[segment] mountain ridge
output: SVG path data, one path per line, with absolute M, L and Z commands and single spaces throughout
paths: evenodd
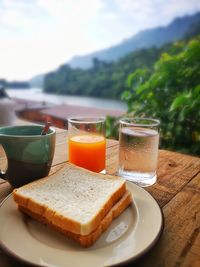
M 195 24 L 200 23 L 200 11 L 192 15 L 187 15 L 180 17 L 175 18 L 173 21 L 166 26 L 160 26 L 150 29 L 143 30 L 129 38 L 127 38 L 118 44 L 109 47 L 89 54 L 78 56 L 74 56 L 72 59 L 61 65 L 67 65 L 72 68 L 76 68 L 87 69 L 93 66 L 93 59 L 96 58 L 103 61 L 108 62 L 116 61 L 132 52 L 147 48 L 156 47 L 160 47 L 165 44 L 178 40 L 182 38 L 189 32 L 191 27 Z M 44 76 L 51 72 L 44 74 L 40 74 L 35 76 L 29 81 L 31 86 L 38 87 L 43 87 Z M 57 70 L 60 68 L 58 66 Z
M 139 32 L 131 37 L 126 39 L 118 44 L 112 46 L 86 55 L 80 56 L 75 56 L 67 62 L 72 68 L 88 68 L 92 67 L 92 60 L 94 57 L 107 62 L 111 61 L 115 61 L 131 52 L 141 49 L 145 48 L 149 48 L 153 46 L 159 47 L 166 43 L 175 41 L 181 39 L 188 31 L 190 26 L 191 26 L 199 21 L 200 23 L 200 11 L 194 14 L 176 18 L 170 23 L 166 26 L 160 26 L 155 28 L 143 30 Z

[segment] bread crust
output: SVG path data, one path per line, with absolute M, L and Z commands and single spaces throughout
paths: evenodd
M 47 225 L 59 232 L 65 235 L 69 238 L 80 244 L 83 247 L 88 247 L 94 244 L 94 243 L 100 236 L 110 225 L 114 219 L 118 217 L 130 204 L 132 202 L 132 198 L 131 193 L 127 190 L 123 196 L 121 198 L 110 210 L 102 220 L 96 229 L 88 235 L 85 235 L 85 236 L 73 233 L 53 224 L 49 221 L 44 216 L 40 216 L 37 214 L 22 206 L 18 206 L 19 210 L 42 223 Z
M 93 217 L 91 221 L 87 224 L 80 223 L 70 218 L 66 217 L 59 213 L 49 208 L 45 205 L 42 205 L 35 200 L 31 198 L 27 197 L 20 193 L 20 189 L 14 189 L 13 193 L 13 197 L 15 201 L 21 207 L 23 207 L 33 213 L 41 217 L 44 217 L 48 224 L 51 224 L 64 230 L 71 232 L 75 234 L 84 235 L 88 235 L 95 230 L 102 220 L 119 199 L 125 194 L 126 188 L 125 181 L 121 180 L 121 183 L 119 187 L 113 194 L 109 196 L 106 203 L 102 206 L 101 210 L 96 213 Z M 65 174 L 68 169 L 72 168 L 85 173 L 87 175 L 88 172 L 93 173 L 89 171 L 79 167 L 73 165 L 73 164 L 68 163 L 59 171 L 59 175 Z M 23 188 L 30 188 L 41 183 L 45 183 L 47 179 L 53 179 L 54 176 L 58 175 L 58 173 L 56 173 L 51 176 L 33 182 L 22 187 Z M 119 180 L 119 178 L 110 175 L 106 175 L 107 179 Z M 103 177 L 102 174 L 95 173 L 95 176 Z

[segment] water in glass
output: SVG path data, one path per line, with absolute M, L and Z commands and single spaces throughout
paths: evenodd
M 124 127 L 120 129 L 120 133 L 119 138 L 120 138 L 119 159 L 119 175 L 122 176 L 128 180 L 132 181 L 136 183 L 141 186 L 147 186 L 153 184 L 156 180 L 156 172 L 158 152 L 159 136 L 158 131 L 153 129 L 142 127 L 137 127 L 131 126 L 129 127 Z

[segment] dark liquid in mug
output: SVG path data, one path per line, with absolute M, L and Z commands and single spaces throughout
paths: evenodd
M 44 177 L 48 175 L 51 167 L 51 161 L 50 161 L 46 163 L 36 164 L 19 161 L 8 159 L 8 167 L 6 175 L 6 179 L 11 183 L 13 187 L 18 187 L 38 179 Z

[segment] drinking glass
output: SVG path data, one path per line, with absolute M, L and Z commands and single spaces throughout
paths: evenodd
M 137 184 L 138 185 L 143 187 L 151 185 L 155 183 L 157 178 L 156 172 L 157 166 L 158 153 L 159 139 L 159 129 L 160 121 L 155 119 L 147 118 L 123 118 L 120 120 L 119 139 L 119 165 L 118 174 L 128 180 Z
M 68 119 L 68 129 L 69 133 L 68 138 L 68 142 L 69 162 L 92 171 L 105 173 L 106 151 L 105 125 L 105 117 L 75 117 Z

